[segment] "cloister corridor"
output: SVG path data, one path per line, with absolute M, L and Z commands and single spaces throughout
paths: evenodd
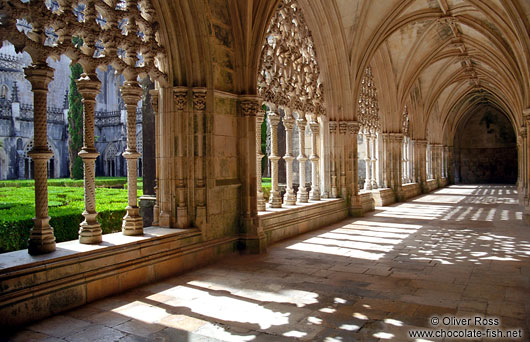
M 102 300 L 31 325 L 7 338 L 11 341 L 288 341 L 298 340 L 319 341 L 440 341 L 444 339 L 410 339 L 407 334 L 410 329 L 432 328 L 428 320 L 433 316 L 473 317 L 478 316 L 500 318 L 500 329 L 523 329 L 524 341 L 528 340 L 530 324 L 530 229 L 523 224 L 515 186 L 489 186 L 453 185 L 402 203 L 381 207 L 361 218 L 350 218 L 337 224 L 275 244 L 263 255 L 245 256 L 233 255 L 207 267 Z

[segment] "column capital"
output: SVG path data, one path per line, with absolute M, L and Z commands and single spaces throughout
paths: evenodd
M 100 93 L 101 83 L 96 73 L 92 73 L 88 74 L 84 72 L 76 82 L 79 92 L 82 95 L 83 101 L 95 101 L 96 96 Z M 124 100 L 125 102 L 125 97 Z
M 320 126 L 318 122 L 316 121 L 312 121 L 309 123 L 310 131 L 314 134 L 319 134 L 320 130 Z
M 193 91 L 193 109 L 197 111 L 204 111 L 206 107 L 206 95 L 207 91 L 206 88 L 194 88 Z
M 269 112 L 268 113 L 267 118 L 271 126 L 278 126 L 278 125 L 280 121 L 280 116 L 276 113 L 271 111 Z
M 121 86 L 121 91 L 122 97 L 126 106 L 132 106 L 135 108 L 143 93 L 142 89 L 137 81 L 125 81 L 122 87 Z
M 257 116 L 255 117 L 261 116 L 263 119 L 263 115 L 261 110 L 260 101 L 259 97 L 253 96 L 242 96 L 244 97 L 240 97 L 240 105 L 242 113 L 242 116 Z
M 148 90 L 151 97 L 151 104 L 153 108 L 154 114 L 156 115 L 158 114 L 159 98 L 159 90 L 157 89 Z
M 348 132 L 351 134 L 358 134 L 358 133 L 360 129 L 360 125 L 358 121 L 349 121 L 347 122 Z
M 346 134 L 346 133 L 348 129 L 348 123 L 345 121 L 341 121 L 338 123 L 339 133 L 342 134 Z
M 188 88 L 179 86 L 180 87 L 174 87 L 173 89 L 174 101 L 177 111 L 182 111 L 185 109 L 187 102 L 187 98 Z
M 530 121 L 530 108 L 527 108 L 523 110 L 523 116 L 526 121 Z
M 336 121 L 329 121 L 329 129 L 330 133 L 332 133 L 333 134 L 337 132 L 338 124 L 338 122 Z
M 282 119 L 282 121 L 286 129 L 290 130 L 293 129 L 295 120 L 293 116 L 291 115 L 285 115 Z
M 525 137 L 527 136 L 527 130 L 526 126 L 521 126 L 520 129 L 520 136 L 524 138 Z
M 32 91 L 48 91 L 48 86 L 49 82 L 53 80 L 54 69 L 50 67 L 45 63 L 40 63 L 38 64 L 33 64 L 25 68 L 24 67 L 25 78 L 30 82 L 32 87 Z

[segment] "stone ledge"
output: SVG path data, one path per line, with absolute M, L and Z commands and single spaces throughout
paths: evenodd
M 348 216 L 348 210 L 346 206 L 346 202 L 342 199 L 323 199 L 319 201 L 312 201 L 295 206 L 286 206 L 282 208 L 269 209 L 265 212 L 260 212 L 258 216 L 259 224 L 262 228 L 267 238 L 267 244 L 269 245 L 275 242 L 313 230 L 340 221 Z
M 417 196 L 421 194 L 421 188 L 420 184 L 416 183 L 407 183 L 402 186 L 403 191 L 405 196 L 405 199 L 409 199 L 413 197 Z
M 154 227 L 145 229 L 145 235 L 138 237 L 124 236 L 120 233 L 104 235 L 104 242 L 98 245 L 82 245 L 75 241 L 60 243 L 56 252 L 36 257 L 27 256 L 27 250 L 3 254 L 0 272 L 0 326 L 8 327 L 40 319 L 150 282 L 157 281 L 204 264 L 236 251 L 238 237 L 231 237 L 207 241 L 203 241 L 199 229 L 171 229 Z

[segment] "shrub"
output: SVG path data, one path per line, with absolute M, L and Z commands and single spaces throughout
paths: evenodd
M 7 252 L 26 248 L 30 230 L 33 226 L 33 218 L 35 214 L 34 199 L 34 187 L 25 186 L 20 188 L 8 187 L 0 188 L 0 252 Z M 50 186 L 48 189 L 50 224 L 53 228 L 57 243 L 78 238 L 79 225 L 83 220 L 82 212 L 84 208 L 83 194 L 85 190 L 81 187 Z M 122 219 L 125 214 L 125 208 L 127 204 L 127 192 L 122 189 L 96 188 L 96 209 L 99 213 L 98 219 L 104 234 L 120 231 Z

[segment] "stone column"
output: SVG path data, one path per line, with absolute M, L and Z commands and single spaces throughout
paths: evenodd
M 390 148 L 390 138 L 389 133 L 381 133 L 382 147 L 382 158 L 380 162 L 382 169 L 382 187 L 386 188 L 390 188 L 390 181 L 391 177 L 390 172 L 390 159 L 391 155 Z
M 527 135 L 527 128 L 524 124 L 520 130 L 519 142 L 518 147 L 519 151 L 518 155 L 519 159 L 519 170 L 518 191 L 518 195 L 520 204 L 524 205 L 524 199 L 526 195 L 527 183 L 527 177 L 526 179 L 527 171 L 527 148 L 526 150 L 527 142 L 526 143 Z
M 416 160 L 416 169 L 417 181 L 420 185 L 423 193 L 429 192 L 428 191 L 426 182 L 427 178 L 427 173 L 426 152 L 427 140 L 415 140 L 415 148 L 417 157 Z
M 28 244 L 28 253 L 34 255 L 47 253 L 55 251 L 55 238 L 53 230 L 49 223 L 48 208 L 47 167 L 47 161 L 53 156 L 53 152 L 49 150 L 47 142 L 47 102 L 48 84 L 53 78 L 53 69 L 47 66 L 46 62 L 35 63 L 24 69 L 26 77 L 31 84 L 34 97 L 34 145 L 32 150 L 27 154 L 34 161 L 35 177 L 35 212 L 34 225 L 30 232 Z
M 142 90 L 136 80 L 136 77 L 131 75 L 124 83 L 121 89 L 122 97 L 126 106 L 127 114 L 127 147 L 123 155 L 127 162 L 127 178 L 128 200 L 127 212 L 123 219 L 122 228 L 123 235 L 143 235 L 143 223 L 142 218 L 139 214 L 139 209 L 137 201 L 137 161 L 139 154 L 136 149 L 136 112 L 137 104 L 140 99 L 142 94 Z
M 280 116 L 276 113 L 270 107 L 270 111 L 267 116 L 271 129 L 271 153 L 269 159 L 271 162 L 271 188 L 269 204 L 271 208 L 282 208 L 282 198 L 281 198 L 278 186 L 278 162 L 280 158 L 278 155 L 278 127 L 280 120 Z
M 331 143 L 330 157 L 331 165 L 330 164 L 331 170 L 331 198 L 338 198 L 337 177 L 336 167 L 337 155 L 336 137 L 337 133 L 338 123 L 335 121 L 330 121 L 329 124 L 330 139 Z
M 176 171 L 175 175 L 176 179 L 176 226 L 179 228 L 187 228 L 189 224 L 187 201 L 187 192 L 188 190 L 186 181 L 187 177 L 188 166 L 186 155 L 186 140 L 187 136 L 186 131 L 187 97 L 188 89 L 185 87 L 176 87 L 174 90 L 174 96 L 176 108 L 176 113 L 174 125 L 176 126 L 175 130 L 176 134 L 176 145 L 175 150 L 176 159 L 175 161 Z
M 368 190 L 366 191 L 372 190 L 372 172 L 371 153 L 370 149 L 371 141 L 370 133 L 368 131 L 364 132 L 365 140 L 366 154 L 365 161 L 366 175 L 364 185 L 364 190 Z
M 285 115 L 283 118 L 283 124 L 285 128 L 286 136 L 286 152 L 283 158 L 286 164 L 286 192 L 284 196 L 284 201 L 283 201 L 285 205 L 296 205 L 296 196 L 293 187 L 293 161 L 295 158 L 293 154 L 293 138 L 294 118 L 292 114 L 290 109 L 286 108 L 284 109 Z
M 84 169 L 84 193 L 85 209 L 83 213 L 84 221 L 80 224 L 79 237 L 79 243 L 96 244 L 102 242 L 102 231 L 100 225 L 97 220 L 97 216 L 95 198 L 95 161 L 99 154 L 95 147 L 95 139 L 94 135 L 95 123 L 95 109 L 96 97 L 100 90 L 101 84 L 94 70 L 93 72 L 82 74 L 79 80 L 76 81 L 78 89 L 81 95 L 84 109 L 83 124 L 83 146 L 79 154 L 83 161 Z
M 261 134 L 261 130 L 262 124 L 264 120 L 264 114 L 262 110 L 258 108 L 256 115 L 256 170 L 257 192 L 257 211 L 266 211 L 266 202 L 264 198 L 262 186 L 262 160 L 264 156 L 262 152 L 261 143 L 262 138 Z
M 371 183 L 372 189 L 376 189 L 378 188 L 376 168 L 377 163 L 377 159 L 376 142 L 377 137 L 375 132 L 374 131 L 371 135 Z
M 206 98 L 206 88 L 193 89 L 193 99 L 194 119 L 192 124 L 194 131 L 194 174 L 195 184 L 194 188 L 195 192 L 195 223 L 198 227 L 202 227 L 206 222 L 206 184 L 205 161 L 205 120 Z M 252 116 L 255 117 L 255 110 Z
M 300 183 L 297 195 L 297 201 L 300 203 L 307 203 L 309 199 L 309 195 L 306 188 L 306 162 L 308 159 L 305 154 L 305 131 L 307 123 L 306 119 L 304 114 L 298 113 L 298 117 L 297 121 L 299 138 L 299 155 L 297 159 L 299 163 L 299 181 Z
M 403 148 L 403 135 L 400 133 L 392 133 L 391 136 L 392 162 L 392 187 L 398 201 L 404 201 L 404 194 L 402 188 L 402 171 L 402 156 L 401 156 Z
M 159 139 L 160 137 L 158 128 L 160 119 L 158 102 L 159 100 L 159 90 L 157 89 L 149 90 L 151 102 L 153 108 L 155 123 L 155 147 L 154 145 L 155 153 L 155 183 L 154 188 L 155 196 L 156 200 L 153 209 L 153 219 L 152 226 L 159 226 L 160 205 L 159 188 L 158 190 L 159 174 L 160 166 L 159 162 L 160 156 Z
M 318 117 L 318 121 L 320 125 L 319 143 L 320 155 L 319 171 L 320 177 L 320 182 L 321 198 L 330 198 L 331 191 L 330 158 L 330 151 L 331 143 L 330 145 L 329 126 L 329 119 L 324 113 L 320 113 Z
M 176 188 L 174 175 L 175 163 L 175 140 L 166 138 L 176 136 L 173 126 L 175 119 L 174 108 L 179 106 L 181 102 L 186 103 L 185 96 L 182 102 L 178 100 L 172 88 L 168 87 L 163 87 L 159 89 L 159 96 L 158 100 L 159 110 L 157 130 L 158 154 L 158 181 L 157 185 L 159 208 L 159 227 L 174 227 L 175 216 L 174 211 L 176 206 L 175 201 L 175 194 Z
M 309 198 L 316 201 L 320 200 L 320 192 L 319 161 L 319 157 L 317 148 L 317 139 L 319 135 L 319 130 L 320 126 L 315 119 L 313 114 L 311 117 L 311 122 L 309 123 L 311 134 L 311 154 L 309 158 L 311 162 L 312 168 L 312 181 L 311 190 L 309 194 Z
M 261 175 L 257 173 L 257 150 L 258 146 L 257 141 L 257 129 L 261 130 L 261 126 L 258 126 L 256 117 L 260 115 L 263 119 L 262 111 L 260 107 L 261 101 L 258 97 L 250 95 L 245 95 L 240 97 L 240 109 L 241 114 L 238 118 L 238 127 L 240 134 L 238 138 L 239 157 L 241 188 L 242 205 L 241 212 L 241 219 L 243 230 L 240 241 L 246 253 L 260 253 L 266 251 L 266 237 L 259 223 L 257 210 L 257 183 L 261 184 Z M 258 148 L 261 149 L 261 142 Z
M 523 116 L 525 121 L 525 125 L 527 129 L 526 132 L 526 144 L 524 148 L 526 159 L 526 174 L 524 175 L 526 186 L 524 200 L 523 220 L 528 224 L 530 224 L 530 153 L 530 139 L 528 136 L 528 129 L 530 126 L 530 108 L 526 108 L 528 109 L 523 110 Z
M 349 206 L 350 204 L 349 212 L 351 216 L 359 217 L 363 215 L 361 201 L 359 193 L 358 176 L 358 155 L 357 146 L 359 127 L 359 123 L 355 121 L 348 121 L 347 124 L 346 144 L 351 144 L 351 156 L 350 160 L 351 168 L 351 176 L 348 177 L 351 183 L 349 187 L 351 196 L 349 200 Z
M 351 142 L 346 140 L 346 135 L 348 132 L 348 123 L 345 121 L 340 121 L 338 125 L 339 130 L 340 150 L 340 166 L 339 170 L 340 174 L 341 195 L 343 199 L 348 200 L 348 193 L 346 181 L 346 167 L 345 163 L 346 157 L 346 144 Z M 358 173 L 353 176 L 357 177 L 357 185 L 358 183 Z M 358 141 L 355 141 L 356 146 Z

